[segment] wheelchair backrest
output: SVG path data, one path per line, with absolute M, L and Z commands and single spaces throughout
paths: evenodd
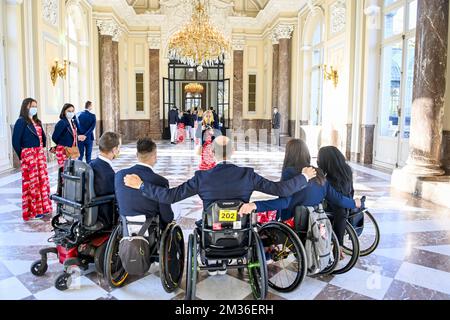
M 243 205 L 243 201 L 230 200 L 232 201 L 218 201 L 213 203 L 204 213 L 203 217 L 205 225 L 207 229 L 219 230 L 230 229 L 238 230 L 247 228 L 251 227 L 250 222 L 250 216 L 245 214 L 242 218 L 238 215 L 241 206 Z
M 84 207 L 90 203 L 96 196 L 94 186 L 94 173 L 92 168 L 87 163 L 76 160 L 67 160 L 64 165 L 64 168 L 61 174 L 60 180 L 61 186 L 61 197 L 72 202 L 78 203 Z M 64 212 L 70 215 L 77 215 L 81 214 L 83 217 L 83 224 L 87 226 L 92 226 L 97 222 L 98 210 L 98 206 L 79 209 L 64 203 L 63 208 Z

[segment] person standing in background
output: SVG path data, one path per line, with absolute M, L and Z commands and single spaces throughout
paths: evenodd
M 272 130 L 273 128 L 272 139 L 273 137 L 272 144 L 275 145 L 279 146 L 281 145 L 280 136 L 281 120 L 281 116 L 279 112 L 278 113 L 278 108 L 274 108 L 274 111 L 272 119 Z
M 38 110 L 37 101 L 31 98 L 27 98 L 23 102 L 21 107 L 19 119 L 16 121 L 13 132 L 12 141 L 13 147 L 20 161 L 22 176 L 22 214 L 24 222 L 33 219 L 41 219 L 52 212 L 52 204 L 50 198 L 50 184 L 48 175 L 47 160 L 45 153 L 45 148 L 47 144 L 46 136 L 37 114 Z
M 79 113 L 78 115 L 79 135 L 80 133 L 78 146 L 80 151 L 80 156 L 79 160 L 83 162 L 84 155 L 86 158 L 86 162 L 90 164 L 92 157 L 92 153 L 94 138 L 94 131 L 96 127 L 96 116 L 93 111 L 93 105 L 91 101 L 87 101 L 85 105 L 85 110 Z M 84 141 L 80 139 L 83 136 L 87 137 Z
M 179 121 L 178 116 L 178 112 L 175 106 L 173 106 L 171 110 L 169 112 L 169 122 L 171 137 L 171 143 L 172 145 L 176 144 L 177 126 L 177 125 Z
M 64 167 L 65 161 L 69 159 L 78 159 L 80 155 L 77 145 L 78 140 L 85 141 L 86 137 L 84 136 L 78 136 L 78 122 L 75 115 L 75 108 L 72 104 L 68 103 L 63 106 L 60 116 L 60 119 L 56 125 L 52 137 L 53 142 L 57 145 L 56 150 L 56 156 L 58 164 L 60 168 Z
M 219 117 L 217 113 L 215 111 L 213 107 L 210 107 L 210 110 L 213 116 L 214 120 L 213 127 L 214 129 L 218 129 L 220 128 L 219 121 Z

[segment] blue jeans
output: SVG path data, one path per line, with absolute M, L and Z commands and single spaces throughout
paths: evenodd
M 93 140 L 87 139 L 83 142 L 79 141 L 78 144 L 79 149 L 80 153 L 80 157 L 79 160 L 82 161 L 83 161 L 84 156 L 86 155 L 86 162 L 89 163 L 91 162 L 92 153 L 93 145 Z

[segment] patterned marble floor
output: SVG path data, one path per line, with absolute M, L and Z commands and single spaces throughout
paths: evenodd
M 379 223 L 382 235 L 380 245 L 373 255 L 361 259 L 353 270 L 344 275 L 315 278 L 306 278 L 302 285 L 294 292 L 286 294 L 270 291 L 268 299 L 312 300 L 391 299 L 450 299 L 450 210 L 392 191 L 390 187 L 390 175 L 352 163 L 355 173 L 355 186 L 358 195 L 368 195 L 367 204 Z M 19 172 L 0 175 L 0 299 L 42 299 L 46 300 L 99 299 L 184 299 L 184 284 L 176 293 L 168 294 L 161 287 L 158 268 L 154 265 L 146 277 L 131 279 L 125 287 L 111 290 L 95 272 L 92 268 L 79 274 L 74 280 L 71 289 L 65 292 L 59 292 L 53 287 L 54 280 L 62 269 L 56 260 L 52 257 L 47 274 L 41 278 L 34 277 L 29 270 L 31 262 L 39 258 L 38 250 L 46 246 L 51 233 L 49 221 L 35 221 L 24 223 L 21 218 L 21 177 Z M 198 167 L 199 159 L 191 145 L 172 146 L 162 141 L 159 145 L 159 161 L 155 168 L 156 172 L 168 178 L 172 186 L 176 186 L 192 176 Z M 241 276 L 236 272 L 230 272 L 224 276 L 209 277 L 202 273 L 197 289 L 198 299 L 252 299 L 251 291 L 245 276 Z M 283 157 L 282 149 L 268 152 L 266 148 L 258 150 L 254 147 L 238 151 L 234 160 L 236 164 L 254 167 L 257 172 L 270 179 L 279 180 Z M 198 196 L 173 205 L 177 222 L 183 227 L 186 240 L 193 229 L 194 222 L 201 216 L 201 202 Z M 135 149 L 133 145 L 127 145 L 122 148 L 122 155 L 115 163 L 116 170 L 129 166 L 135 162 Z M 50 164 L 52 191 L 56 188 L 56 166 Z M 255 193 L 253 199 L 263 199 L 268 197 Z

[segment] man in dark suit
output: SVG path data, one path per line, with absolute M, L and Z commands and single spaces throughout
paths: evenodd
M 79 160 L 82 161 L 86 153 L 86 162 L 89 163 L 91 162 L 92 153 L 94 138 L 94 131 L 96 127 L 96 116 L 93 112 L 93 107 L 92 102 L 88 101 L 85 105 L 85 110 L 79 113 L 77 117 L 80 132 L 79 133 L 79 140 L 78 145 L 80 152 L 80 156 Z
M 304 168 L 302 174 L 290 180 L 282 182 L 273 182 L 266 179 L 255 173 L 253 168 L 238 167 L 229 161 L 233 152 L 233 147 L 232 140 L 224 136 L 214 139 L 214 152 L 218 165 L 214 168 L 208 171 L 196 171 L 195 176 L 177 188 L 169 189 L 148 183 L 137 174 L 131 174 L 124 176 L 123 182 L 127 186 L 141 191 L 142 195 L 148 198 L 162 203 L 169 204 L 175 203 L 198 194 L 202 200 L 205 210 L 213 203 L 219 200 L 239 200 L 247 203 L 254 191 L 262 192 L 273 196 L 288 197 L 303 189 L 308 185 L 308 181 L 316 176 L 316 172 L 314 168 Z
M 281 116 L 279 112 L 278 113 L 278 108 L 274 108 L 274 111 L 272 119 L 272 131 L 273 129 L 272 138 L 273 136 L 272 144 L 279 146 L 281 145 L 280 137 L 281 121 Z
M 213 128 L 218 130 L 220 127 L 220 122 L 218 114 L 216 112 L 213 107 L 210 107 L 210 110 L 213 114 L 214 119 Z
M 169 112 L 169 113 L 168 117 L 171 135 L 171 144 L 176 144 L 176 142 L 177 126 L 179 122 L 178 112 L 176 107 L 174 105 Z
M 106 196 L 115 194 L 114 183 L 115 177 L 115 173 L 112 167 L 112 161 L 118 157 L 120 150 L 121 139 L 119 134 L 111 132 L 105 132 L 99 140 L 99 146 L 100 152 L 98 158 L 89 163 L 94 172 L 94 189 L 97 197 Z M 114 215 L 112 204 L 107 204 L 99 207 L 98 216 L 98 220 L 107 228 L 112 227 Z
M 161 226 L 164 230 L 167 225 L 173 221 L 174 215 L 172 210 L 170 204 L 159 203 L 146 197 L 138 190 L 126 187 L 124 183 L 124 177 L 132 174 L 140 176 L 147 185 L 154 185 L 162 188 L 168 190 L 169 186 L 168 180 L 160 176 L 153 171 L 153 167 L 157 161 L 157 146 L 151 139 L 145 138 L 137 141 L 137 152 L 138 164 L 128 169 L 123 170 L 117 173 L 115 181 L 116 196 L 118 203 L 121 216 L 132 217 L 143 215 L 150 216 L 160 215 L 161 219 Z

